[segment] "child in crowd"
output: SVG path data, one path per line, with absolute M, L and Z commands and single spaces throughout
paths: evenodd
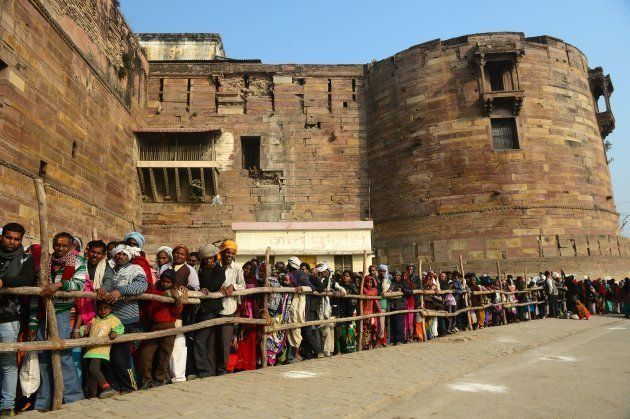
M 99 388 L 100 390 L 100 399 L 108 398 L 116 394 L 116 391 L 110 387 L 101 370 L 102 363 L 110 361 L 110 345 L 94 346 L 85 353 L 84 358 L 89 361 L 88 369 L 86 397 L 91 398 L 96 396 Z M 120 320 L 115 316 L 111 314 L 111 306 L 107 301 L 99 300 L 97 303 L 97 315 L 90 320 L 86 325 L 81 326 L 80 332 L 82 337 L 89 333 L 89 338 L 109 336 L 110 340 L 114 339 L 119 335 L 124 333 L 124 328 Z
M 173 349 L 176 335 L 172 335 L 146 341 L 141 353 L 142 389 L 147 389 L 151 387 L 156 387 L 166 383 L 167 375 L 169 368 L 169 362 Z M 181 318 L 182 309 L 182 305 L 180 297 L 175 285 L 176 273 L 174 269 L 167 269 L 161 275 L 156 288 L 152 293 L 157 295 L 174 297 L 176 304 L 152 301 L 147 310 L 147 317 L 151 320 L 152 324 L 151 331 L 155 331 L 167 329 L 175 327 L 175 322 Z M 155 364 L 155 372 L 152 371 Z

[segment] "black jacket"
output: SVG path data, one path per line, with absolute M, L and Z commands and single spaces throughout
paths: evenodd
M 11 253 L 5 252 L 0 249 L 0 278 L 3 282 L 3 287 L 10 287 L 33 286 L 35 282 L 35 262 L 33 256 L 25 253 L 20 249 Z M 21 302 L 19 296 L 3 295 L 0 298 L 0 323 L 12 322 L 20 320 L 21 314 Z
M 402 292 L 404 296 L 408 296 L 413 295 L 413 290 L 409 284 L 402 280 L 397 281 L 392 281 L 389 292 Z M 403 297 L 398 297 L 390 299 L 390 311 L 401 310 L 406 310 L 407 308 L 406 303 Z
M 217 264 L 214 268 L 210 269 L 206 268 L 202 268 L 199 272 L 200 289 L 206 288 L 210 292 L 218 292 L 225 281 L 225 270 L 223 269 Z M 201 311 L 206 314 L 211 313 L 218 314 L 223 308 L 222 299 L 201 299 Z

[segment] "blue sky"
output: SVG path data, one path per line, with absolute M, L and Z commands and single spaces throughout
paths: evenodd
M 580 0 L 566 1 L 536 0 L 518 1 L 424 1 L 322 0 L 305 2 L 281 0 L 274 1 L 131 0 L 121 0 L 121 8 L 134 32 L 219 32 L 222 36 L 227 55 L 234 58 L 258 58 L 267 63 L 364 63 L 385 58 L 410 46 L 437 38 L 445 39 L 471 33 L 497 31 L 518 31 L 530 36 L 547 34 L 559 38 L 580 48 L 587 56 L 591 67 L 601 66 L 611 75 L 615 90 L 611 102 L 616 121 L 616 130 L 607 138 L 614 146 L 608 156 L 614 159 L 610 166 L 618 212 L 630 216 L 630 170 L 623 169 L 630 156 L 630 124 L 627 117 L 630 110 L 630 55 L 627 50 L 630 39 L 630 0 L 610 0 L 598 2 Z M 630 235 L 630 225 L 623 232 Z

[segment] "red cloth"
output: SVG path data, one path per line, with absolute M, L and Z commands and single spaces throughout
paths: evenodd
M 182 318 L 181 316 L 183 305 L 175 306 L 174 304 L 155 301 L 151 301 L 151 303 L 147 306 L 146 313 L 148 317 L 155 323 L 172 323 Z M 164 292 L 159 290 L 153 290 L 150 294 L 159 295 L 164 295 Z
M 153 289 L 154 284 L 153 281 L 152 269 L 146 257 L 142 256 L 135 256 L 131 261 L 131 263 L 140 266 L 143 270 L 147 278 L 148 288 L 147 292 Z

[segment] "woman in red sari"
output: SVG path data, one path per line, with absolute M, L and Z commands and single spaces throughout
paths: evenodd
M 249 370 L 253 370 L 257 368 L 259 349 L 256 325 L 249 325 L 241 324 L 239 327 L 237 346 L 236 363 L 234 369 L 236 371 Z M 244 298 L 239 308 L 239 317 L 253 318 L 257 317 L 259 310 L 259 305 L 255 295 Z M 259 286 L 260 281 L 257 272 L 253 271 L 253 266 L 251 262 L 247 262 L 242 266 L 247 289 Z

